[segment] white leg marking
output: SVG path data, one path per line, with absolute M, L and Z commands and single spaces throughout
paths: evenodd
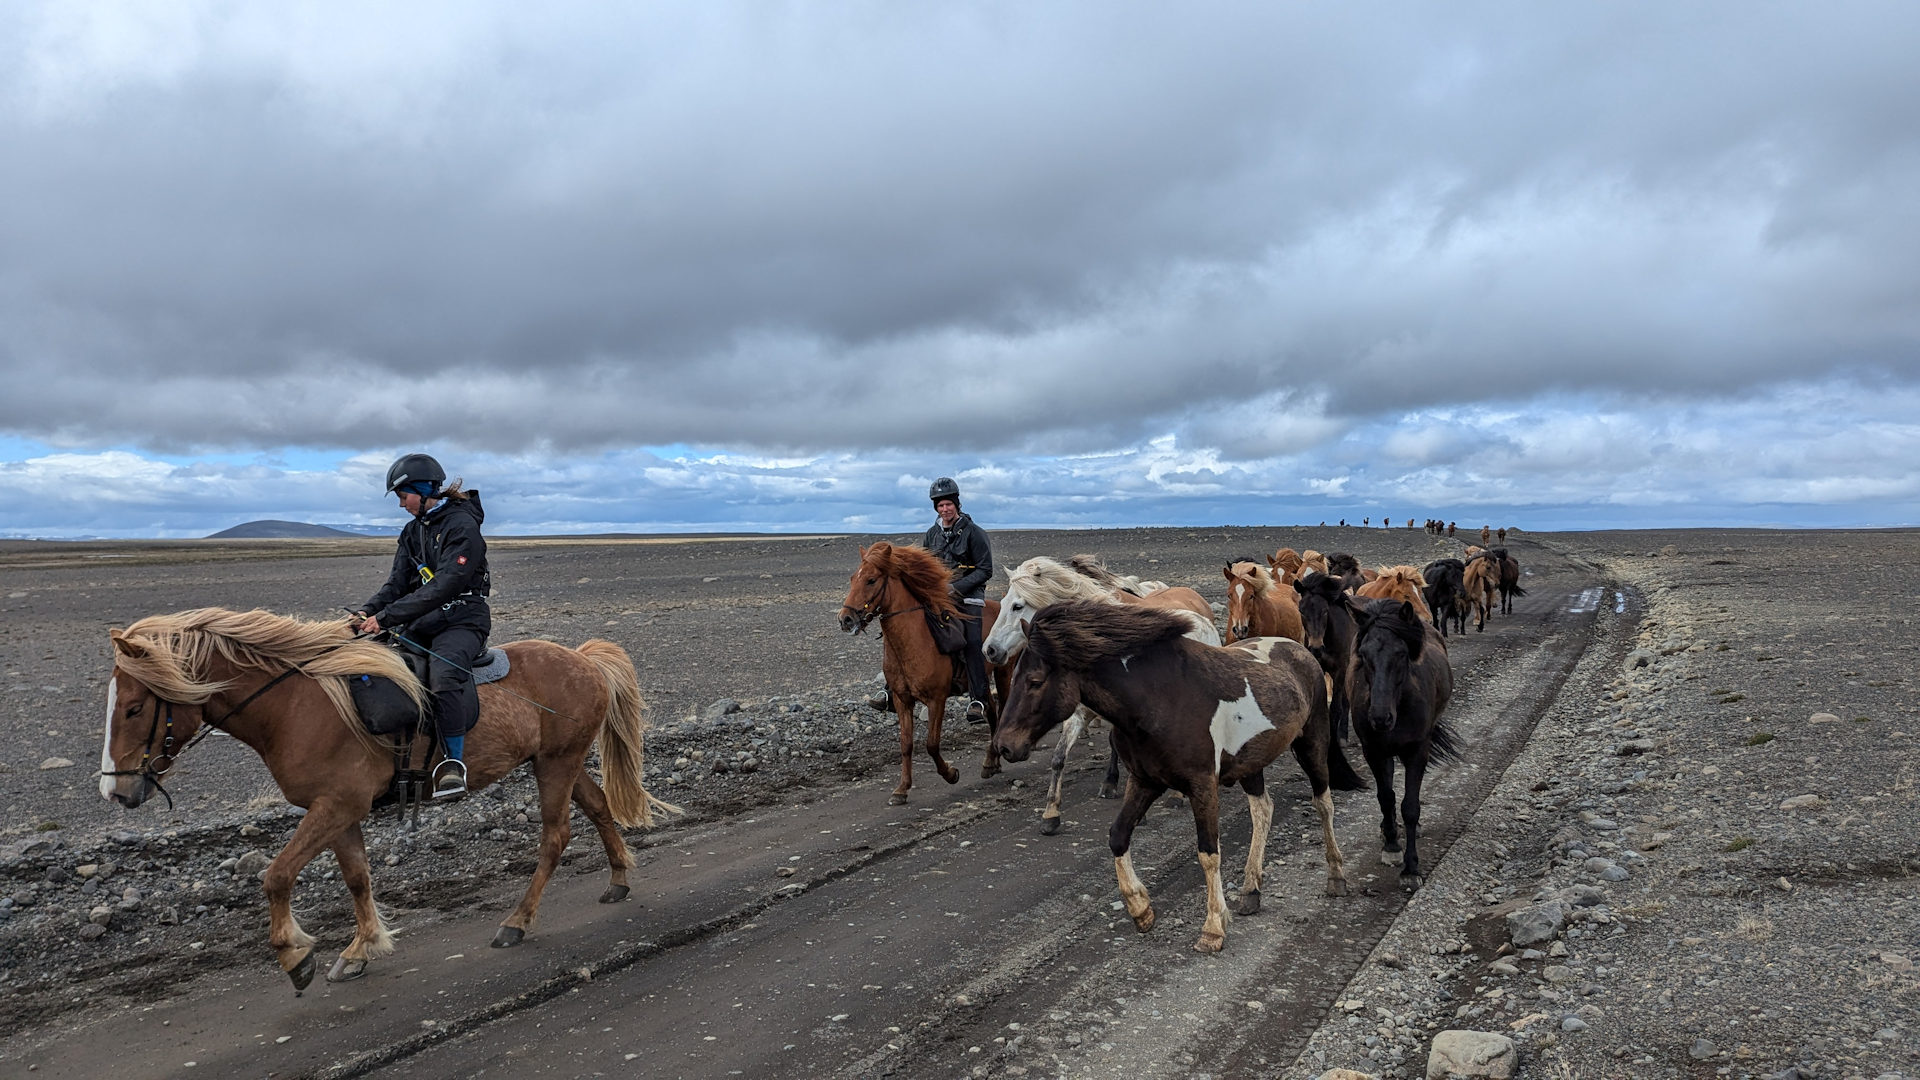
M 103 774 L 114 770 L 114 763 L 111 753 L 111 744 L 114 716 L 117 704 L 117 679 L 110 674 L 106 708 L 105 731 L 103 737 L 103 748 L 101 758 L 101 770 Z M 112 795 L 115 782 L 114 778 L 102 775 L 99 780 L 99 789 L 102 797 L 110 800 Z

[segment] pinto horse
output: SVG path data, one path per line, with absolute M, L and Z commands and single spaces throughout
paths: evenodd
M 1026 644 L 1024 621 L 1047 605 L 1077 600 L 1172 611 L 1189 622 L 1188 636 L 1210 645 L 1221 644 L 1210 606 L 1195 590 L 1163 588 L 1143 596 L 1128 591 L 1122 583 L 1128 580 L 1108 574 L 1114 584 L 1087 572 L 1087 556 L 1076 556 L 1069 567 L 1047 557 L 1035 557 L 1008 572 L 1008 591 L 983 648 L 989 661 L 1006 666 Z M 1042 816 L 1042 834 L 1053 835 L 1059 830 L 1065 766 L 1071 750 L 1096 715 L 1084 709 L 1076 711 L 1066 726 L 1052 756 L 1048 802 Z M 1102 799 L 1118 795 L 1118 754 L 1112 753 L 1100 792 Z
M 395 649 L 350 636 L 348 621 L 304 622 L 258 610 L 245 612 L 209 608 L 144 618 L 110 634 L 116 661 L 109 686 L 100 794 L 131 810 L 155 794 L 175 758 L 208 729 L 223 731 L 258 752 L 289 803 L 307 809 L 291 840 L 265 870 L 270 944 L 297 991 L 306 989 L 315 974 L 315 939 L 300 928 L 291 908 L 291 892 L 301 869 L 323 849 L 332 848 L 353 901 L 357 933 L 326 976 L 333 983 L 360 977 L 369 961 L 393 951 L 391 936 L 374 904 L 361 823 L 395 776 L 394 748 L 365 732 L 347 687 L 347 678 L 368 675 L 392 679 L 419 705 L 426 694 Z M 628 896 L 627 872 L 636 864 L 618 826 L 651 826 L 655 811 L 682 812 L 643 790 L 644 706 L 632 662 L 618 645 L 593 639 L 574 649 L 535 639 L 503 645 L 512 667 L 505 679 L 478 688 L 482 711 L 465 744 L 469 789 L 479 791 L 528 761 L 538 785 L 542 823 L 538 865 L 520 905 L 500 924 L 494 947 L 518 945 L 536 918 L 542 894 L 570 837 L 569 804 L 577 805 L 593 824 L 608 855 L 611 881 L 600 902 L 613 903 Z M 584 770 L 585 757 L 597 739 L 603 754 L 604 789 Z
M 851 577 L 849 590 L 840 608 L 839 623 L 843 631 L 856 634 L 878 621 L 883 642 L 883 672 L 898 721 L 901 758 L 900 781 L 888 800 L 894 805 L 905 804 L 911 784 L 916 703 L 925 705 L 929 716 L 925 747 L 943 781 L 956 784 L 960 774 L 941 754 L 941 737 L 947 698 L 965 692 L 965 656 L 941 653 L 926 617 L 966 618 L 949 595 L 950 571 L 925 548 L 879 541 L 861 550 L 861 561 Z M 1000 772 L 999 760 L 990 741 L 980 775 L 985 779 Z M 1004 667 L 989 669 L 1003 702 L 1006 692 Z M 991 699 L 986 703 L 990 728 L 997 723 L 999 704 Z M 999 605 L 989 598 L 983 617 L 990 623 L 997 617 Z
M 1351 674 L 1354 726 L 1374 780 L 1381 811 L 1382 863 L 1401 862 L 1401 885 L 1417 888 L 1422 878 L 1417 849 L 1420 814 L 1420 792 L 1428 764 L 1460 758 L 1458 737 L 1441 715 L 1452 695 L 1453 675 L 1443 639 L 1406 602 L 1355 598 L 1348 601 L 1359 631 Z M 1406 768 L 1405 797 L 1399 812 L 1405 833 L 1404 855 L 1396 828 L 1393 785 L 1395 759 Z
M 1283 637 L 1304 643 L 1304 633 L 1295 593 L 1279 584 L 1267 568 L 1253 559 L 1229 563 L 1222 571 L 1228 583 L 1228 610 L 1226 643 L 1253 637 Z
M 1195 949 L 1217 953 L 1224 945 L 1228 915 L 1220 870 L 1218 813 L 1221 790 L 1237 783 L 1247 795 L 1253 830 L 1238 913 L 1247 916 L 1259 909 L 1265 848 L 1274 805 L 1264 786 L 1264 768 L 1290 747 L 1309 780 L 1322 829 L 1327 869 L 1326 894 L 1343 895 L 1348 887 L 1333 829 L 1332 786 L 1350 790 L 1363 786 L 1331 739 L 1320 666 L 1301 644 L 1286 639 L 1256 638 L 1218 649 L 1189 639 L 1190 622 L 1165 611 L 1077 602 L 1051 605 L 1027 621 L 1027 645 L 1015 667 L 1007 709 L 994 741 L 1009 762 L 1027 758 L 1035 741 L 1085 704 L 1112 724 L 1114 743 L 1130 774 L 1125 799 L 1109 834 L 1118 883 L 1127 910 L 1141 933 L 1152 929 L 1156 914 L 1130 859 L 1131 832 L 1157 798 L 1171 788 L 1187 796 L 1194 816 L 1200 865 L 1207 884 L 1207 916 Z
M 1330 721 L 1335 740 L 1345 742 L 1351 733 L 1348 676 L 1356 638 L 1356 626 L 1345 600 L 1345 588 L 1341 579 L 1311 571 L 1293 584 L 1305 634 L 1303 642 L 1318 660 L 1327 677 Z

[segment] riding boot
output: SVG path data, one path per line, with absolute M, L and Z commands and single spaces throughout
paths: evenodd
M 988 691 L 987 669 L 983 651 L 983 637 L 984 605 L 964 601 L 965 616 L 962 621 L 966 636 L 965 658 L 969 697 L 966 719 L 971 724 L 987 724 L 989 720 L 987 707 Z
M 432 797 L 437 801 L 456 801 L 467 793 L 467 775 L 463 755 L 464 733 L 472 724 L 465 715 L 466 693 L 460 688 L 436 691 L 432 695 L 436 726 L 446 750 L 445 758 L 435 767 Z

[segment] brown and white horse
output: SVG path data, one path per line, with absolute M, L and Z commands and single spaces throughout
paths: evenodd
M 156 794 L 176 755 L 210 725 L 258 752 L 289 803 L 307 810 L 289 843 L 268 866 L 263 879 L 270 919 L 268 942 L 297 990 L 306 988 L 315 973 L 314 940 L 295 921 L 290 898 L 300 870 L 323 849 L 332 848 L 354 904 L 356 935 L 328 973 L 329 982 L 358 978 L 369 960 L 392 952 L 391 937 L 375 906 L 360 823 L 394 777 L 393 750 L 364 731 L 346 685 L 348 677 L 370 675 L 392 679 L 420 703 L 425 693 L 394 649 L 351 637 L 346 621 L 304 622 L 266 612 L 210 608 L 146 617 L 110 635 L 116 659 L 109 688 L 100 793 L 130 810 Z M 527 762 L 538 784 L 543 828 L 536 871 L 518 907 L 501 924 L 494 947 L 517 945 L 537 917 L 541 895 L 569 839 L 570 803 L 592 821 L 608 854 L 611 880 L 601 902 L 624 900 L 633 859 L 618 826 L 652 825 L 654 811 L 681 812 L 643 790 L 643 703 L 632 663 L 620 646 L 598 639 L 574 649 L 534 639 L 505 644 L 512 671 L 501 681 L 478 688 L 482 711 L 465 744 L 469 786 L 477 792 Z M 597 739 L 601 743 L 605 788 L 585 772 L 585 757 Z
M 1199 860 L 1207 886 L 1207 917 L 1194 948 L 1217 953 L 1224 945 L 1228 915 L 1220 869 L 1218 815 L 1221 790 L 1238 784 L 1247 795 L 1253 828 L 1238 914 L 1258 911 L 1272 800 L 1265 790 L 1263 769 L 1290 747 L 1309 781 L 1323 833 L 1329 896 L 1347 892 L 1343 859 L 1334 836 L 1331 787 L 1354 790 L 1364 786 L 1331 738 L 1321 666 L 1302 644 L 1285 639 L 1257 637 L 1218 649 L 1187 638 L 1190 623 L 1168 612 L 1074 601 L 1047 607 L 1027 622 L 1027 645 L 1015 666 L 1007 708 L 994 741 L 1007 761 L 1023 761 L 1037 740 L 1084 704 L 1113 724 L 1115 746 L 1131 775 L 1124 802 L 1109 833 L 1116 874 L 1125 907 L 1141 933 L 1151 930 L 1157 916 L 1130 859 L 1131 832 L 1153 803 L 1170 788 L 1187 796 L 1194 816 Z

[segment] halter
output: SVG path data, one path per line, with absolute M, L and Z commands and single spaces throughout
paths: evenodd
M 178 756 L 190 749 L 210 733 L 235 716 L 255 700 L 292 675 L 302 671 L 297 663 L 273 678 L 215 720 L 202 719 L 203 727 L 175 751 L 174 722 L 172 712 L 175 703 L 153 695 L 164 707 L 164 727 L 160 708 L 154 711 L 148 734 L 143 742 L 143 750 L 139 767 L 127 770 L 103 770 L 98 775 L 105 777 L 140 776 L 166 799 L 169 811 L 173 809 L 170 796 L 161 784 L 161 778 L 172 769 Z M 160 753 L 152 753 L 156 735 L 160 735 Z
M 861 633 L 873 622 L 877 620 L 881 622 L 883 630 L 885 619 L 915 611 L 922 611 L 927 608 L 924 604 L 895 611 L 882 611 L 883 602 L 894 579 L 889 575 L 883 575 L 883 584 L 874 597 L 857 608 L 842 604 L 842 610 L 852 610 L 857 620 L 855 634 Z

